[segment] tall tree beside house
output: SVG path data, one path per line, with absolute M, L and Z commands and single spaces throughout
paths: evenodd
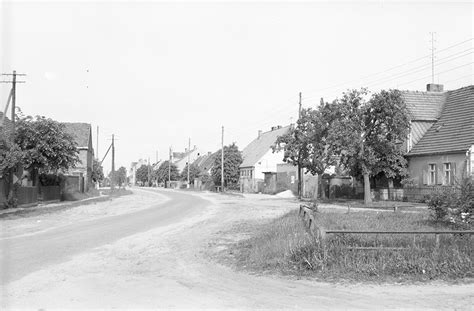
M 51 119 L 39 116 L 34 117 L 29 116 L 25 117 L 21 117 L 17 120 L 14 141 L 23 152 L 21 161 L 24 168 L 31 171 L 35 177 L 39 173 L 55 173 L 72 168 L 79 162 L 77 145 L 73 137 L 64 131 L 64 125 Z
M 279 137 L 273 147 L 273 152 L 284 150 L 284 156 L 283 161 L 297 166 L 299 163 L 301 167 L 315 176 L 321 175 L 329 167 L 336 164 L 332 146 L 328 138 L 328 134 L 334 113 L 335 105 L 322 102 L 320 106 L 316 109 L 310 108 L 302 110 L 301 114 L 296 126 L 284 135 Z M 318 198 L 318 181 L 314 193 L 314 197 Z
M 382 173 L 391 179 L 397 174 L 403 173 L 406 166 L 406 162 L 401 151 L 401 143 L 406 137 L 409 126 L 408 112 L 399 91 L 395 90 L 383 91 L 373 95 L 369 102 L 365 99 L 368 93 L 366 89 L 348 91 L 337 101 L 337 111 L 328 136 L 331 143 L 335 148 L 335 152 L 340 158 L 341 163 L 348 168 L 353 176 L 362 176 L 364 183 L 364 200 L 366 204 L 371 202 L 370 187 L 370 177 Z
M 177 166 L 172 163 L 169 167 L 169 161 L 164 161 L 159 167 L 158 169 L 153 172 L 153 177 L 160 183 L 164 183 L 168 181 L 169 180 L 169 176 L 171 176 L 170 180 L 175 181 L 179 179 L 180 175 Z M 169 174 L 170 172 L 171 170 L 171 174 Z
M 11 174 L 12 170 L 16 168 L 21 163 L 23 156 L 23 152 L 18 145 L 11 141 L 4 132 L 0 132 L 0 178 L 7 178 Z
M 91 179 L 92 177 L 93 182 L 98 183 L 96 182 L 101 182 L 104 178 L 103 168 L 99 161 L 96 159 L 93 160 L 93 165 Z
M 200 177 L 202 172 L 198 166 L 192 163 L 189 166 L 189 179 L 191 184 L 194 180 L 196 178 Z M 181 179 L 185 181 L 187 181 L 188 171 L 188 164 L 186 164 L 186 165 L 181 173 Z
M 234 143 L 228 146 L 224 146 L 224 187 L 235 186 L 238 184 L 240 176 L 240 165 L 243 161 L 241 151 L 239 151 L 238 146 Z M 211 170 L 211 175 L 213 179 L 215 185 L 221 185 L 221 169 L 222 165 L 221 156 L 221 150 L 218 151 L 219 156 L 215 157 L 214 163 Z

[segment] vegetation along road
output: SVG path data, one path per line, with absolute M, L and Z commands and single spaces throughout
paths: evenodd
M 377 285 L 372 284 L 339 284 L 285 276 L 249 274 L 229 265 L 230 260 L 226 260 L 231 246 L 250 235 L 244 229 L 248 223 L 264 223 L 298 207 L 296 200 L 260 195 L 233 196 L 208 193 L 190 193 L 175 191 L 134 189 L 132 195 L 117 198 L 112 201 L 77 207 L 67 211 L 40 216 L 2 219 L 2 235 L 0 240 L 2 284 L 1 309 L 20 308 L 185 308 L 252 309 L 259 308 L 282 309 L 379 309 L 406 308 L 429 309 L 470 309 L 474 287 L 470 284 Z M 27 235 L 18 228 L 28 228 Z

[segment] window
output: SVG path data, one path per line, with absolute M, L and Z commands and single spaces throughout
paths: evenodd
M 451 163 L 444 163 L 444 178 L 443 183 L 444 185 L 448 185 L 451 184 L 452 178 L 452 176 Z
M 429 185 L 435 185 L 436 183 L 436 164 L 429 164 Z

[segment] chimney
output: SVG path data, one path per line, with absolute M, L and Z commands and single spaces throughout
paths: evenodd
M 262 130 L 258 130 L 258 139 L 260 139 L 262 132 Z
M 431 83 L 426 85 L 426 88 L 428 92 L 443 92 L 444 87 L 443 86 L 442 84 L 437 84 Z
M 195 144 L 193 147 L 193 150 L 196 150 L 197 148 Z

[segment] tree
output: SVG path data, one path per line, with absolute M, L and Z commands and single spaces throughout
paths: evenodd
M 93 159 L 93 165 L 91 177 L 93 181 L 93 182 L 98 183 L 96 182 L 101 182 L 104 178 L 103 168 L 99 161 L 97 159 Z
M 125 167 L 121 166 L 115 173 L 114 178 L 115 183 L 120 187 L 124 186 L 126 182 L 127 178 L 127 171 Z
M 151 167 L 148 165 L 143 164 L 137 169 L 136 174 L 136 180 L 141 183 L 144 184 L 148 182 L 149 175 L 149 171 L 151 174 Z
M 353 176 L 363 176 L 364 186 L 364 200 L 366 204 L 371 202 L 370 189 L 370 177 L 382 172 L 390 178 L 397 174 L 402 172 L 406 165 L 401 148 L 401 143 L 406 137 L 409 126 L 407 109 L 400 92 L 396 90 L 384 91 L 373 95 L 367 103 L 365 99 L 368 93 L 366 89 L 347 91 L 340 99 L 336 100 L 337 107 L 334 120 L 330 129 L 328 137 L 332 144 L 336 153 L 340 158 L 341 163 L 348 168 Z
M 15 133 L 14 141 L 22 151 L 22 163 L 24 168 L 30 171 L 37 176 L 37 173 L 56 173 L 62 170 L 67 170 L 73 167 L 79 162 L 77 145 L 73 137 L 65 131 L 64 125 L 58 122 L 48 118 L 37 116 L 35 118 L 28 116 L 26 117 L 18 118 Z
M 18 145 L 11 141 L 4 132 L 0 132 L 0 177 L 8 177 L 12 172 L 12 170 L 16 168 L 21 162 L 23 158 L 23 152 Z
M 193 164 L 189 165 L 189 180 L 191 184 L 194 180 L 196 178 L 200 177 L 202 172 L 201 173 L 201 169 L 196 165 L 192 163 Z M 181 173 L 181 179 L 187 181 L 188 164 L 187 164 Z
M 322 101 L 320 106 L 316 109 L 309 108 L 303 109 L 297 123 L 296 127 L 290 129 L 285 135 L 278 137 L 276 142 L 273 147 L 273 152 L 284 150 L 284 156 L 283 161 L 295 165 L 299 165 L 308 172 L 318 177 L 329 167 L 336 164 L 336 160 L 333 153 L 333 149 L 328 138 L 329 129 L 331 125 L 333 116 L 334 104 L 326 104 Z M 319 177 L 315 189 L 314 198 L 317 199 L 318 195 L 318 191 Z
M 169 175 L 171 176 L 171 180 L 173 181 L 178 180 L 180 175 L 177 167 L 175 164 L 171 163 L 170 167 L 169 165 L 169 161 L 164 161 L 154 173 L 153 172 L 154 176 L 158 182 L 163 183 L 167 182 L 169 179 Z M 171 170 L 171 174 L 169 174 L 170 169 Z
M 238 184 L 240 176 L 240 164 L 243 162 L 241 153 L 238 149 L 237 145 L 234 143 L 228 146 L 224 146 L 224 186 L 234 185 Z M 217 185 L 221 185 L 221 163 L 222 163 L 220 154 L 222 149 L 218 151 L 219 156 L 215 157 L 214 164 L 211 170 L 211 175 L 215 184 Z

